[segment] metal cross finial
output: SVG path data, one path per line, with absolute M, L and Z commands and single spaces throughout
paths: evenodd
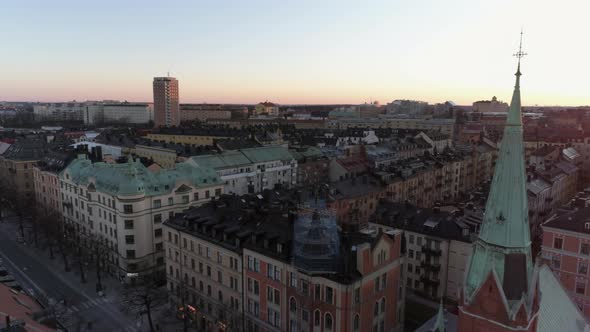
M 521 58 L 527 55 L 527 53 L 523 52 L 522 49 L 522 42 L 523 32 L 521 28 L 520 39 L 519 49 L 517 53 L 516 53 L 512 55 L 516 57 L 519 59 L 519 63 Z

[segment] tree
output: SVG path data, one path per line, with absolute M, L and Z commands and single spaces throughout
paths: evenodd
M 55 258 L 54 257 L 54 248 L 59 242 L 63 240 L 63 235 L 62 228 L 59 216 L 55 213 L 43 214 L 39 219 L 40 229 L 46 239 L 51 259 Z
M 167 303 L 167 294 L 166 290 L 159 287 L 159 282 L 151 276 L 146 276 L 144 277 L 139 277 L 133 284 L 127 285 L 123 292 L 123 298 L 122 305 L 128 308 L 132 312 L 140 314 L 146 314 L 147 316 L 150 328 L 150 332 L 155 332 L 152 315 L 152 310 Z
M 96 291 L 100 293 L 103 289 L 102 280 L 102 272 L 105 267 L 108 263 L 107 262 L 111 249 L 107 247 L 108 243 L 104 239 L 96 235 L 89 235 L 87 243 L 89 252 L 93 262 L 95 263 L 96 273 L 97 278 Z

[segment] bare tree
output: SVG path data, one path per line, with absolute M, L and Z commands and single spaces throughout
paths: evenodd
M 155 332 L 155 330 L 152 315 L 152 310 L 166 303 L 167 301 L 167 291 L 158 285 L 158 281 L 151 276 L 137 278 L 134 284 L 127 285 L 125 290 L 123 292 L 123 300 L 122 305 L 128 308 L 130 311 L 141 314 L 145 313 L 147 316 L 150 328 L 150 332 Z
M 46 239 L 46 243 L 48 247 L 51 259 L 55 258 L 54 257 L 54 247 L 61 241 L 63 241 L 63 235 L 62 228 L 59 216 L 55 213 L 48 213 L 50 214 L 45 214 L 40 217 L 39 220 L 40 229 Z
M 102 280 L 102 273 L 108 263 L 108 258 L 111 250 L 108 246 L 108 242 L 104 241 L 106 240 L 96 235 L 90 235 L 87 242 L 88 248 L 91 258 L 95 265 L 97 278 L 96 291 L 100 293 L 103 289 Z

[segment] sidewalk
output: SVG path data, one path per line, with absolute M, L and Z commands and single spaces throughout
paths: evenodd
M 71 254 L 68 257 L 70 268 L 70 272 L 65 272 L 63 260 L 58 251 L 57 247 L 53 248 L 55 258 L 51 259 L 49 251 L 42 234 L 38 234 L 39 248 L 35 248 L 33 238 L 32 229 L 25 224 L 25 243 L 20 244 L 27 252 L 35 256 L 36 259 L 54 273 L 61 279 L 76 287 L 85 295 L 92 298 L 97 296 L 96 287 L 97 278 L 96 271 L 92 265 L 86 266 L 84 270 L 86 277 L 86 282 L 82 284 L 77 262 Z M 111 302 L 115 303 L 120 301 L 119 295 L 122 293 L 123 286 L 120 282 L 109 275 L 105 272 L 101 272 L 101 283 L 103 287 L 104 296 Z M 9 234 L 20 234 L 18 218 L 14 216 L 4 217 L 0 225 L 0 230 Z

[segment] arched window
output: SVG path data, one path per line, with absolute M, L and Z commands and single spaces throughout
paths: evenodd
M 332 330 L 332 324 L 333 326 L 332 318 L 330 313 L 326 313 L 325 318 L 325 322 L 324 326 L 325 330 Z
M 289 306 L 291 312 L 295 313 L 297 310 L 297 304 L 295 298 L 291 297 L 290 299 Z
M 384 313 L 385 311 L 385 298 L 382 298 L 380 302 L 380 309 L 381 313 Z
M 377 317 L 379 313 L 379 301 L 376 301 L 374 305 L 374 316 Z
M 207 295 L 210 296 L 211 296 L 211 287 L 209 284 L 207 287 Z
M 314 313 L 314 326 L 319 326 L 320 324 L 320 314 L 319 310 L 316 310 Z
M 353 329 L 354 331 L 358 331 L 360 327 L 360 317 L 357 313 L 357 315 L 355 315 L 353 322 Z

